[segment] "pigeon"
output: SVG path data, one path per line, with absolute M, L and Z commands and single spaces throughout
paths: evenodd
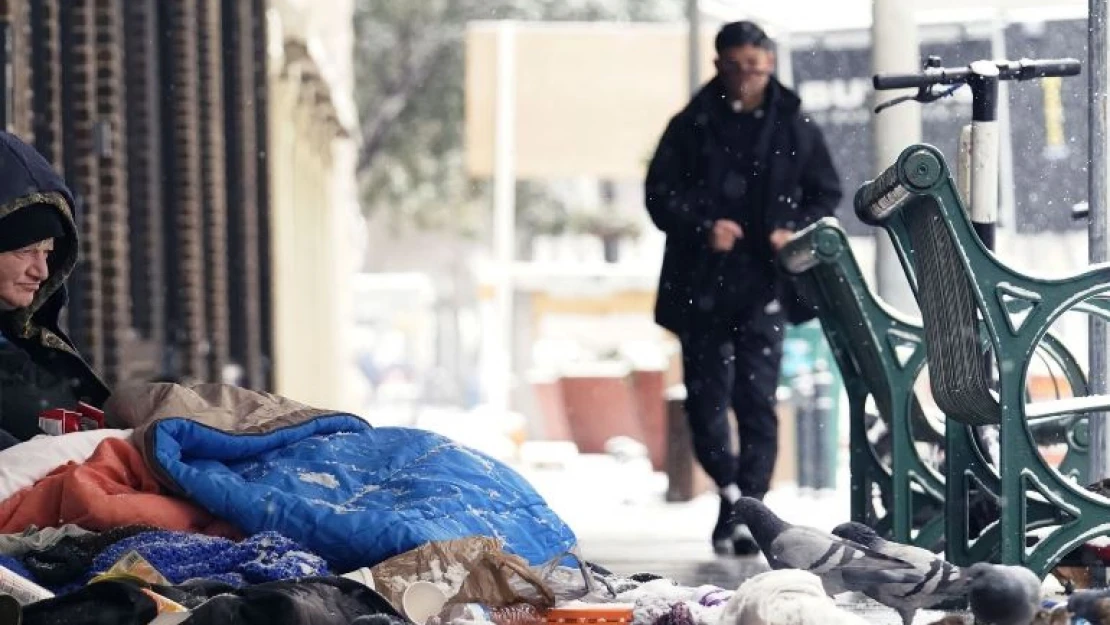
M 965 569 L 968 579 L 968 596 L 971 610 L 977 621 L 985 625 L 1029 625 L 1040 610 L 1041 592 L 1041 580 L 1029 569 L 1021 566 L 1005 565 L 978 562 Z
M 797 526 L 786 523 L 759 500 L 742 496 L 735 505 L 736 514 L 745 521 L 772 569 L 798 569 L 811 572 L 821 578 L 826 593 L 831 596 L 851 591 L 856 592 L 874 591 L 886 584 L 902 584 L 921 583 L 925 577 L 911 564 L 898 558 L 885 555 L 858 544 L 806 526 Z
M 1068 599 L 1067 607 L 1070 612 L 1088 621 L 1093 625 L 1110 625 L 1110 589 L 1099 589 L 1095 590 L 1082 590 L 1074 592 Z
M 922 576 L 922 582 L 903 584 L 885 584 L 864 592 L 870 598 L 896 610 L 901 617 L 904 625 L 910 625 L 918 609 L 934 607 L 966 596 L 968 589 L 968 579 L 961 569 L 925 549 L 884 540 L 871 528 L 861 523 L 849 522 L 835 527 L 831 534 L 908 563 Z

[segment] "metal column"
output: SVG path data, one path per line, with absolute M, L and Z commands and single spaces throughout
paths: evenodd
M 891 72 L 914 72 L 920 70 L 920 56 L 916 25 L 911 4 L 900 0 L 873 0 L 872 49 L 872 73 Z M 873 171 L 877 174 L 891 165 L 906 146 L 921 141 L 921 120 L 919 107 L 913 106 L 901 106 L 892 108 L 872 117 L 873 139 Z M 917 314 L 917 305 L 893 247 L 884 231 L 880 229 L 875 232 L 877 291 L 882 298 L 900 311 Z
M 1107 258 L 1107 77 L 1107 0 L 1089 0 L 1088 78 L 1089 82 L 1089 157 L 1088 180 L 1089 222 L 1089 260 L 1092 264 L 1105 262 Z M 1091 394 L 1105 394 L 1107 390 L 1108 343 L 1107 325 L 1093 316 L 1089 323 L 1089 385 Z M 1090 474 L 1087 482 L 1094 482 L 1110 475 L 1107 429 L 1104 419 L 1097 417 L 1090 419 Z

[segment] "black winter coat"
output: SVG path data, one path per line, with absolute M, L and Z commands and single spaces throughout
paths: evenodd
M 727 169 L 720 140 L 722 127 L 733 114 L 718 78 L 714 78 L 694 96 L 687 106 L 670 120 L 649 166 L 645 184 L 646 206 L 655 225 L 668 235 L 655 308 L 656 322 L 679 335 L 693 323 L 739 323 L 754 306 L 764 306 L 777 297 L 782 300 L 791 321 L 797 323 L 813 315 L 798 302 L 792 288 L 780 275 L 769 240 L 770 232 L 780 228 L 796 231 L 834 212 L 842 196 L 840 181 L 819 127 L 801 112 L 800 98 L 773 78 L 769 87 L 766 113 L 756 149 L 762 164 L 762 185 L 757 206 L 731 206 L 723 191 Z M 709 246 L 712 223 L 721 218 L 739 219 L 745 235 L 730 253 L 715 253 Z
M 81 356 L 59 325 L 61 313 L 67 302 L 66 280 L 76 265 L 79 245 L 74 218 L 74 200 L 63 180 L 35 149 L 9 133 L 0 132 L 0 228 L 4 218 L 14 212 L 36 205 L 45 205 L 57 210 L 67 234 L 55 241 L 55 248 L 48 260 L 50 275 L 40 288 L 30 306 L 0 313 L 0 428 L 25 441 L 39 432 L 38 413 L 47 408 L 73 407 L 79 399 L 99 407 L 108 398 L 109 390 Z

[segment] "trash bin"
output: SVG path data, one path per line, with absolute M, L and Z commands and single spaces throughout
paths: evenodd
M 561 384 L 565 412 L 573 439 L 582 453 L 603 453 L 605 442 L 616 436 L 623 435 L 644 442 L 643 428 L 636 414 L 635 400 L 629 379 L 630 372 L 627 367 L 618 363 L 594 363 L 589 365 L 580 365 L 562 373 Z
M 561 380 L 556 376 L 538 372 L 534 372 L 529 376 L 529 380 L 542 423 L 543 440 L 573 441 L 564 400 Z

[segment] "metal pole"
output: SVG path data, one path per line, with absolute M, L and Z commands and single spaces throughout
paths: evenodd
M 1089 80 L 1089 156 L 1088 179 L 1089 223 L 1089 260 L 1092 264 L 1105 262 L 1107 258 L 1107 63 L 1107 0 L 1089 0 L 1088 76 Z M 1107 390 L 1107 325 L 1092 316 L 1089 323 L 1089 382 L 1091 394 L 1105 394 Z M 1090 442 L 1090 474 L 1087 482 L 1092 483 L 1110 475 L 1108 463 L 1107 430 L 1103 419 L 1093 414 L 1089 422 Z
M 689 89 L 691 93 L 696 93 L 701 85 L 700 69 L 701 65 L 701 34 L 699 0 L 687 0 L 688 40 L 688 71 Z
M 921 69 L 917 30 L 911 3 L 900 0 L 873 0 L 872 47 L 872 73 L 889 72 L 915 72 Z M 921 140 L 920 106 L 901 106 L 891 108 L 871 117 L 873 142 L 873 170 L 876 175 L 890 166 L 905 147 Z M 916 302 L 890 240 L 882 229 L 875 229 L 876 255 L 876 289 L 881 298 L 902 312 L 918 315 Z M 899 91 L 885 94 L 893 97 L 904 93 Z
M 488 398 L 491 405 L 501 409 L 509 409 L 512 385 L 513 309 L 513 265 L 515 257 L 515 97 L 516 81 L 515 24 L 509 20 L 498 25 L 497 50 L 494 196 L 494 248 L 497 278 L 496 315 L 498 326 L 486 330 L 499 335 L 491 357 L 494 363 Z
M 1016 206 L 1013 161 L 1013 152 L 1011 132 L 1012 127 L 1009 102 L 1008 81 L 1002 81 L 999 86 L 998 111 L 998 124 L 1000 131 L 999 142 L 999 170 L 1001 182 L 999 189 L 998 224 L 1003 229 L 1009 229 L 1006 243 L 1013 242 L 1016 236 Z M 1005 59 L 1009 57 L 1005 42 L 1006 19 L 999 10 L 995 15 L 992 28 L 991 45 L 992 59 Z M 1000 249 L 1007 249 L 996 239 Z
M 968 82 L 973 94 L 973 108 L 971 128 L 971 146 L 970 217 L 974 228 L 980 239 L 989 251 L 994 249 L 998 207 L 999 167 L 999 133 L 997 117 L 999 88 L 999 71 L 995 63 L 988 61 L 975 61 L 970 65 L 973 73 Z

